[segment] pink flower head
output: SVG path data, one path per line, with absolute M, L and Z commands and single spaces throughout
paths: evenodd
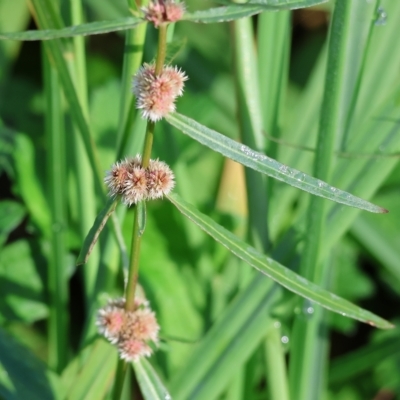
M 165 23 L 175 22 L 181 19 L 183 15 L 185 10 L 184 3 L 180 2 L 177 3 L 173 0 L 151 0 L 148 6 L 142 9 L 145 14 L 145 19 L 148 21 L 153 23 L 155 27 L 157 27 L 162 24 Z
M 175 184 L 174 179 L 174 175 L 172 171 L 167 164 L 161 161 L 157 160 L 151 160 L 147 169 L 147 179 L 148 195 L 150 199 L 155 199 L 160 198 L 170 193 L 173 188 Z
M 177 97 L 182 95 L 184 83 L 188 77 L 180 70 L 177 67 L 165 66 L 157 76 L 155 73 L 155 68 L 154 64 L 144 64 L 135 75 L 133 79 L 133 92 L 137 99 L 137 108 L 142 110 L 142 116 L 154 122 L 158 121 L 167 114 L 175 110 L 175 101 Z
M 147 183 L 146 172 L 144 168 L 140 167 L 134 167 L 128 175 L 125 181 L 122 199 L 123 203 L 129 206 L 143 200 L 147 197 Z
M 110 301 L 105 307 L 99 310 L 96 323 L 98 328 L 99 332 L 104 336 L 112 343 L 116 343 L 123 328 L 125 324 L 125 312 L 124 307 L 125 303 L 124 299 L 116 299 Z
M 134 300 L 137 308 L 133 311 L 125 311 L 125 299 L 118 299 L 109 301 L 107 305 L 99 310 L 96 323 L 99 331 L 108 341 L 117 346 L 121 358 L 127 361 L 136 361 L 141 357 L 151 355 L 153 349 L 149 346 L 149 342 L 158 343 L 158 333 L 160 328 L 157 322 L 154 312 L 149 308 L 148 301 L 142 297 Z
M 104 181 L 109 189 L 110 196 L 114 197 L 123 193 L 125 182 L 129 174 L 130 170 L 130 165 L 125 161 L 120 162 L 116 162 L 112 167 L 110 171 L 107 171 Z

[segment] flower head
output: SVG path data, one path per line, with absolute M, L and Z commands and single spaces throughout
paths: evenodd
M 148 21 L 153 23 L 155 27 L 157 27 L 162 24 L 165 23 L 175 22 L 181 19 L 183 15 L 185 10 L 184 3 L 180 2 L 177 3 L 173 0 L 151 0 L 148 6 L 142 9 L 145 14 L 145 19 Z
M 151 160 L 147 169 L 147 180 L 148 194 L 149 198 L 154 199 L 160 198 L 170 193 L 174 186 L 174 174 L 166 163 L 158 160 Z
M 99 310 L 96 323 L 99 331 L 106 339 L 117 347 L 121 358 L 127 361 L 136 361 L 141 357 L 151 355 L 152 349 L 149 345 L 151 342 L 157 345 L 159 328 L 154 312 L 149 308 L 148 301 L 142 298 L 135 302 L 135 309 L 132 311 L 125 311 L 125 299 L 118 299 L 109 301 L 107 305 Z
M 146 172 L 144 168 L 137 166 L 138 167 L 133 167 L 131 171 L 128 175 L 124 183 L 124 186 L 122 200 L 124 204 L 129 205 L 135 204 L 143 200 L 147 197 L 147 181 Z
M 184 83 L 187 79 L 186 75 L 176 67 L 165 66 L 160 73 L 156 76 L 154 64 L 144 64 L 135 75 L 133 81 L 133 92 L 137 99 L 137 108 L 142 110 L 142 116 L 155 122 L 171 112 L 175 111 L 175 101 L 177 97 L 182 95 Z

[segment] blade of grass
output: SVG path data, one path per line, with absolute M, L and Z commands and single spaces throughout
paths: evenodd
M 350 85 L 351 79 L 356 80 L 350 68 L 346 68 L 351 62 L 352 58 L 360 55 L 355 55 L 347 45 L 352 42 L 351 37 L 359 35 L 358 31 L 352 29 L 352 19 L 357 16 L 351 12 L 354 4 L 342 0 L 338 0 L 335 5 L 330 28 L 327 65 L 324 94 L 321 112 L 316 155 L 314 166 L 314 175 L 323 180 L 331 180 L 335 145 L 340 139 L 346 124 L 346 99 L 349 95 L 349 90 L 354 90 L 354 85 Z M 326 341 L 326 332 L 323 311 L 316 308 L 313 317 L 308 320 L 301 315 L 296 317 L 293 329 L 294 344 L 292 348 L 289 379 L 291 393 L 296 393 L 298 400 L 317 400 L 321 398 L 323 390 L 323 376 L 325 360 L 321 355 Z M 327 279 L 328 263 L 318 262 L 325 237 L 326 203 L 315 197 L 311 197 L 307 215 L 307 233 L 300 265 L 300 273 L 309 280 L 323 286 Z
M 241 3 L 243 7 L 249 7 L 255 5 L 263 6 L 264 9 L 277 11 L 278 10 L 294 9 L 310 7 L 327 2 L 329 0 L 247 0 Z M 227 0 L 219 0 L 220 3 L 227 4 L 237 4 L 239 1 Z
M 181 372 L 173 377 L 171 384 L 171 392 L 175 400 L 211 398 L 216 398 L 226 387 L 236 372 L 236 367 L 243 365 L 265 335 L 266 319 L 269 310 L 276 299 L 276 286 L 258 275 L 241 295 L 232 302 L 221 317 L 213 326 L 196 349 Z
M 266 365 L 266 372 L 268 391 L 271 400 L 290 400 L 285 358 L 285 354 L 282 345 L 281 336 L 282 338 L 281 327 L 281 322 L 272 320 L 264 341 L 264 346 Z
M 68 283 L 66 279 L 66 264 L 68 251 L 66 236 L 68 226 L 66 214 L 67 207 L 66 198 L 67 200 L 66 186 L 59 183 L 67 181 L 66 175 L 65 152 L 64 117 L 61 102 L 61 86 L 56 72 L 49 63 L 47 57 L 43 54 L 42 60 L 44 72 L 44 80 L 46 100 L 46 134 L 48 146 L 47 160 L 49 204 L 50 208 L 52 233 L 51 238 L 51 253 L 48 269 L 49 315 L 48 324 L 49 346 L 49 364 L 56 372 L 61 372 L 67 363 L 68 345 L 68 334 L 69 327 L 67 304 L 68 306 Z
M 155 371 L 151 365 L 146 359 L 143 358 L 137 362 L 131 364 L 135 372 L 136 378 L 138 382 L 142 394 L 145 400 L 165 400 L 172 399 L 168 391 Z
M 282 164 L 277 161 L 234 141 L 227 137 L 202 125 L 191 119 L 177 113 L 171 113 L 166 118 L 167 122 L 179 130 L 213 150 L 259 172 L 266 174 L 276 179 L 310 193 L 339 203 L 373 212 L 380 213 L 388 212 L 386 210 L 373 204 L 327 184 L 321 180 L 312 177 L 302 172 Z
M 62 38 L 102 34 L 131 29 L 145 22 L 143 19 L 131 17 L 127 17 L 108 21 L 99 21 L 82 24 L 77 23 L 76 25 L 58 29 L 35 30 L 20 32 L 8 32 L 0 33 L 0 39 L 23 41 L 33 41 L 42 40 L 40 41 Z
M 318 304 L 330 310 L 355 319 L 383 329 L 393 328 L 392 324 L 366 310 L 359 307 L 325 290 L 285 267 L 268 257 L 260 253 L 205 215 L 201 213 L 194 207 L 187 203 L 176 194 L 172 194 L 167 196 L 170 201 L 188 218 L 239 258 L 277 282 L 289 290 Z
M 253 6 L 243 7 L 240 5 L 228 5 L 230 6 L 211 8 L 206 10 L 196 11 L 192 13 L 185 13 L 182 19 L 183 20 L 200 23 L 213 23 L 226 22 L 234 20 L 245 17 L 249 17 L 257 14 L 263 11 L 263 8 L 259 6 Z
M 254 40 L 253 33 L 254 31 L 252 21 L 249 17 L 233 22 L 233 27 L 235 71 L 237 102 L 239 117 L 240 136 L 244 144 L 262 152 L 265 147 L 265 141 L 262 131 L 262 118 L 259 97 L 259 87 L 256 57 L 253 45 Z M 266 178 L 256 171 L 249 169 L 245 169 L 247 194 L 248 198 L 249 228 L 249 235 L 251 243 L 258 249 L 265 251 L 269 247 L 268 230 L 266 223 L 267 211 L 267 199 Z

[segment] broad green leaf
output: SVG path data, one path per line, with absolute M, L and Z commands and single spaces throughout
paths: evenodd
M 7 320 L 21 320 L 27 322 L 33 322 L 46 317 L 48 313 L 48 309 L 44 301 L 44 290 L 42 282 L 35 263 L 33 251 L 34 246 L 30 246 L 28 242 L 24 240 L 19 240 L 4 247 L 0 253 L 0 290 L 1 294 L 0 301 L 0 322 Z
M 11 336 L 0 327 L 0 396 L 2 399 L 13 400 L 32 399 L 30 400 L 51 400 L 62 399 L 62 387 L 56 374 L 46 369 L 45 365 L 25 347 L 19 343 Z
M 25 208 L 21 204 L 14 201 L 9 200 L 5 200 L 0 202 L 0 247 L 4 243 L 10 233 L 20 224 L 26 213 Z
M 263 11 L 265 9 L 257 5 L 253 6 L 248 6 L 244 7 L 240 5 L 229 5 L 225 7 L 218 7 L 191 13 L 184 13 L 183 20 L 195 22 L 206 23 L 210 23 L 225 22 L 234 20 L 239 18 L 248 17 L 255 15 Z
M 270 10 L 296 9 L 310 7 L 327 2 L 329 0 L 255 0 L 237 1 L 223 0 L 219 3 L 228 4 L 236 4 L 241 3 L 241 7 L 242 6 L 246 7 L 256 5 L 261 6 L 265 9 Z
M 359 307 L 338 296 L 323 289 L 275 261 L 269 257 L 262 254 L 202 213 L 175 194 L 172 194 L 167 197 L 178 209 L 182 213 L 207 233 L 233 253 L 256 269 L 268 276 L 289 290 L 322 306 L 332 311 L 340 314 L 383 329 L 393 328 L 392 324 L 370 312 Z
M 142 394 L 145 400 L 168 400 L 172 398 L 161 381 L 161 380 L 151 365 L 146 359 L 142 358 L 141 360 L 132 363 L 133 368 Z
M 324 182 L 295 169 L 287 166 L 225 136 L 200 124 L 194 120 L 177 113 L 171 113 L 166 118 L 167 122 L 176 128 L 202 144 L 221 154 L 257 171 L 317 196 L 319 196 L 342 204 L 376 213 L 384 213 L 388 211 L 384 209 L 349 193 L 336 188 Z
M 111 214 L 113 213 L 118 202 L 111 197 L 105 206 L 97 216 L 91 229 L 86 237 L 84 242 L 80 253 L 76 262 L 76 265 L 80 265 L 86 263 L 97 241 L 99 236 Z
M 60 29 L 49 29 L 18 32 L 0 33 L 0 39 L 16 40 L 23 41 L 49 40 L 59 38 L 64 38 L 78 36 L 82 36 L 102 34 L 130 29 L 132 29 L 145 21 L 143 19 L 131 17 L 124 18 L 108 21 L 99 21 L 78 25 L 68 27 Z

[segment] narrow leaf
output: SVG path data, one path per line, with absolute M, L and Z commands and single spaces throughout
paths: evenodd
M 101 34 L 112 32 L 121 31 L 134 28 L 145 21 L 138 18 L 128 17 L 126 18 L 117 19 L 109 21 L 99 21 L 57 29 L 35 30 L 19 32 L 0 33 L 0 39 L 16 40 L 23 41 L 51 40 L 51 39 L 72 37 L 77 36 L 83 36 Z
M 161 380 L 151 365 L 147 360 L 142 358 L 141 360 L 132 363 L 139 386 L 140 386 L 141 392 L 145 400 L 170 400 L 171 397 Z
M 139 236 L 142 236 L 144 232 L 146 224 L 146 202 L 144 201 L 142 201 L 137 204 L 138 219 L 139 231 Z
M 310 7 L 327 2 L 329 0 L 248 0 L 244 3 L 240 3 L 242 7 L 247 7 L 255 5 L 261 6 L 267 10 L 274 10 L 278 11 L 279 10 L 296 9 Z M 229 0 L 222 0 L 218 1 L 223 4 L 238 4 L 238 2 Z
M 223 7 L 218 7 L 205 10 L 198 11 L 191 13 L 187 13 L 183 16 L 183 20 L 192 21 L 190 22 L 209 23 L 226 22 L 245 17 L 249 17 L 257 14 L 263 11 L 265 8 L 257 5 L 244 7 L 241 5 L 230 5 Z
M 105 206 L 97 216 L 92 227 L 89 232 L 84 241 L 83 246 L 77 260 L 76 265 L 81 265 L 86 263 L 97 241 L 99 236 L 105 225 L 108 219 L 115 209 L 116 207 L 117 201 L 111 198 L 110 198 Z
M 323 289 L 270 258 L 260 253 L 255 249 L 215 222 L 210 218 L 200 212 L 194 207 L 175 194 L 172 194 L 167 197 L 178 209 L 182 213 L 230 251 L 259 271 L 263 273 L 289 290 L 322 306 L 332 311 L 340 314 L 383 329 L 393 328 L 392 324 L 370 312 L 359 307 L 338 296 Z
M 384 213 L 388 211 L 384 209 L 349 193 L 336 188 L 318 179 L 312 177 L 300 171 L 280 163 L 274 159 L 268 157 L 215 131 L 210 129 L 187 117 L 176 113 L 172 113 L 165 118 L 170 124 L 176 128 L 202 144 L 248 167 L 310 193 L 342 204 L 376 213 Z

